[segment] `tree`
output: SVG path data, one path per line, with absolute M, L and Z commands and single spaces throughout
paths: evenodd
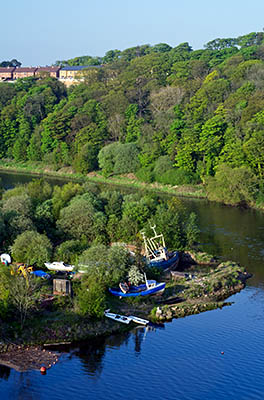
M 106 303 L 106 297 L 104 288 L 96 278 L 90 276 L 82 279 L 80 288 L 77 292 L 77 295 L 75 299 L 78 308 L 81 315 L 87 315 L 92 318 L 99 318 L 103 317 Z
M 97 245 L 93 245 L 88 249 L 83 252 L 79 258 L 79 264 L 83 270 L 84 268 L 87 274 L 97 280 L 105 288 L 118 284 L 122 280 L 126 278 L 128 270 L 131 264 L 130 256 L 128 250 L 124 246 L 120 245 L 115 245 L 109 248 L 102 244 Z
M 14 273 L 14 275 L 10 275 L 9 282 L 9 300 L 19 314 L 21 327 L 22 329 L 31 312 L 37 308 L 37 301 L 39 297 L 39 292 L 38 290 L 39 286 L 39 282 L 34 276 L 30 275 L 26 277 L 20 276 Z
M 256 178 L 250 169 L 244 166 L 236 168 L 233 168 L 224 164 L 218 165 L 218 167 L 214 178 L 207 179 L 206 186 L 209 201 L 210 200 L 215 201 L 220 201 L 226 204 L 233 205 L 246 204 L 250 205 L 255 201 L 257 193 L 257 182 Z
M 28 263 L 29 264 L 33 264 L 35 263 L 39 266 L 43 266 L 44 262 L 50 261 L 52 250 L 52 245 L 46 235 L 38 233 L 34 231 L 26 231 L 18 236 L 11 247 L 12 256 L 15 261 Z
M 125 113 L 126 117 L 127 126 L 126 129 L 126 142 L 128 143 L 137 141 L 140 135 L 140 126 L 141 126 L 143 122 L 142 118 L 138 119 L 137 117 L 138 109 L 138 105 L 136 104 L 131 104 L 127 109 Z
M 81 240 L 85 244 L 90 243 L 96 239 L 103 242 L 107 240 L 106 235 L 106 218 L 103 213 L 97 211 L 86 194 L 75 197 L 68 206 L 62 209 L 60 213 L 60 217 L 57 221 L 57 227 L 62 230 L 62 231 L 67 239 Z

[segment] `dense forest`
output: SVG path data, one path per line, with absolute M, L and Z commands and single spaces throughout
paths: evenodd
M 121 51 L 109 50 L 104 57 L 83 56 L 66 61 L 57 61 L 56 65 L 95 65 L 104 64 L 102 68 L 89 69 L 80 83 L 67 89 L 61 82 L 52 78 L 29 78 L 18 80 L 15 84 L 0 83 L 0 157 L 19 161 L 42 162 L 56 169 L 69 166 L 75 171 L 84 174 L 98 169 L 104 176 L 132 173 L 141 181 L 177 185 L 202 183 L 206 185 L 209 199 L 219 199 L 228 204 L 264 204 L 263 176 L 264 151 L 264 32 L 254 32 L 237 38 L 216 39 L 209 42 L 200 50 L 193 50 L 188 43 L 183 43 L 174 48 L 165 43 L 138 46 Z

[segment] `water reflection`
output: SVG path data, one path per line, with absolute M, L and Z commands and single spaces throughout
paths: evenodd
M 9 367 L 3 366 L 0 365 L 0 379 L 8 380 L 8 379 L 10 375 L 10 371 L 11 371 Z

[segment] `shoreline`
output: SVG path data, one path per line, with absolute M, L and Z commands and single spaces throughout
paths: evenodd
M 245 287 L 247 279 L 251 277 L 239 264 L 231 261 L 219 263 L 210 256 L 200 252 L 192 253 L 188 252 L 182 254 L 180 268 L 173 272 L 167 273 L 162 277 L 166 282 L 166 288 L 162 298 L 143 298 L 136 302 L 126 302 L 122 299 L 115 302 L 111 312 L 126 315 L 133 315 L 150 320 L 150 322 L 159 324 L 176 319 L 227 306 L 233 304 L 225 300 L 232 295 L 239 292 Z M 3 325 L 0 345 L 0 364 L 7 359 L 9 366 L 18 370 L 23 368 L 22 362 L 29 357 L 28 364 L 30 370 L 37 362 L 33 349 L 41 351 L 48 346 L 59 346 L 63 341 L 71 345 L 91 339 L 109 336 L 115 334 L 129 332 L 135 325 L 124 325 L 105 317 L 95 320 L 75 315 L 61 314 L 60 318 L 56 315 L 46 313 L 38 322 L 34 321 L 24 327 L 23 331 L 13 333 L 7 338 L 2 337 L 5 330 Z M 17 359 L 17 354 L 21 353 L 24 348 L 28 348 L 27 352 L 23 351 L 24 356 Z M 203 264 L 197 263 L 203 256 Z M 47 362 L 48 367 L 51 364 Z
M 22 163 L 18 163 L 15 165 L 9 161 L 0 160 L 0 172 L 17 174 L 30 175 L 42 178 L 47 177 L 61 179 L 65 179 L 79 183 L 89 182 L 97 184 L 102 184 L 126 188 L 131 188 L 137 190 L 144 190 L 152 192 L 169 194 L 174 196 L 194 198 L 203 199 L 207 198 L 202 184 L 200 185 L 185 185 L 179 186 L 163 185 L 156 182 L 152 183 L 147 183 L 139 181 L 135 177 L 119 175 L 106 178 L 95 171 L 85 175 L 70 172 L 68 168 L 56 171 L 48 169 L 45 165 Z

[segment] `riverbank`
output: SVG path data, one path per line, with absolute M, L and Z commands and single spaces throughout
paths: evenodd
M 19 174 L 25 174 L 40 178 L 49 177 L 68 180 L 80 183 L 89 182 L 107 185 L 134 189 L 139 190 L 149 191 L 157 193 L 166 193 L 171 195 L 205 199 L 206 197 L 206 193 L 202 184 L 198 185 L 185 185 L 179 186 L 167 185 L 163 185 L 156 182 L 152 183 L 145 183 L 140 181 L 132 174 L 111 176 L 106 178 L 98 172 L 92 172 L 86 175 L 74 173 L 70 167 L 60 169 L 56 171 L 40 162 L 17 162 L 15 163 L 11 160 L 2 160 L 0 162 L 0 171 L 5 172 Z
M 136 315 L 156 323 L 169 321 L 175 318 L 179 318 L 223 307 L 232 304 L 224 301 L 233 294 L 239 292 L 245 287 L 246 281 L 250 276 L 239 264 L 229 261 L 220 263 L 212 257 L 204 253 L 198 252 L 187 252 L 181 254 L 181 261 L 177 271 L 166 272 L 161 278 L 166 281 L 166 289 L 163 295 L 158 297 L 127 299 L 119 299 L 109 295 L 109 305 L 113 312 L 125 315 Z M 28 368 L 32 369 L 34 365 L 40 366 L 33 354 L 38 354 L 42 346 L 64 342 L 73 343 L 102 336 L 108 336 L 118 333 L 128 331 L 133 325 L 128 326 L 105 318 L 95 320 L 75 314 L 66 310 L 58 312 L 47 309 L 40 317 L 33 317 L 21 330 L 17 327 L 17 331 L 11 331 L 7 324 L 1 324 L 0 364 L 4 359 L 14 368 L 21 371 L 23 359 L 20 355 L 21 351 L 26 359 Z M 49 367 L 53 365 L 49 359 L 44 364 Z M 32 352 L 31 349 L 37 349 Z

